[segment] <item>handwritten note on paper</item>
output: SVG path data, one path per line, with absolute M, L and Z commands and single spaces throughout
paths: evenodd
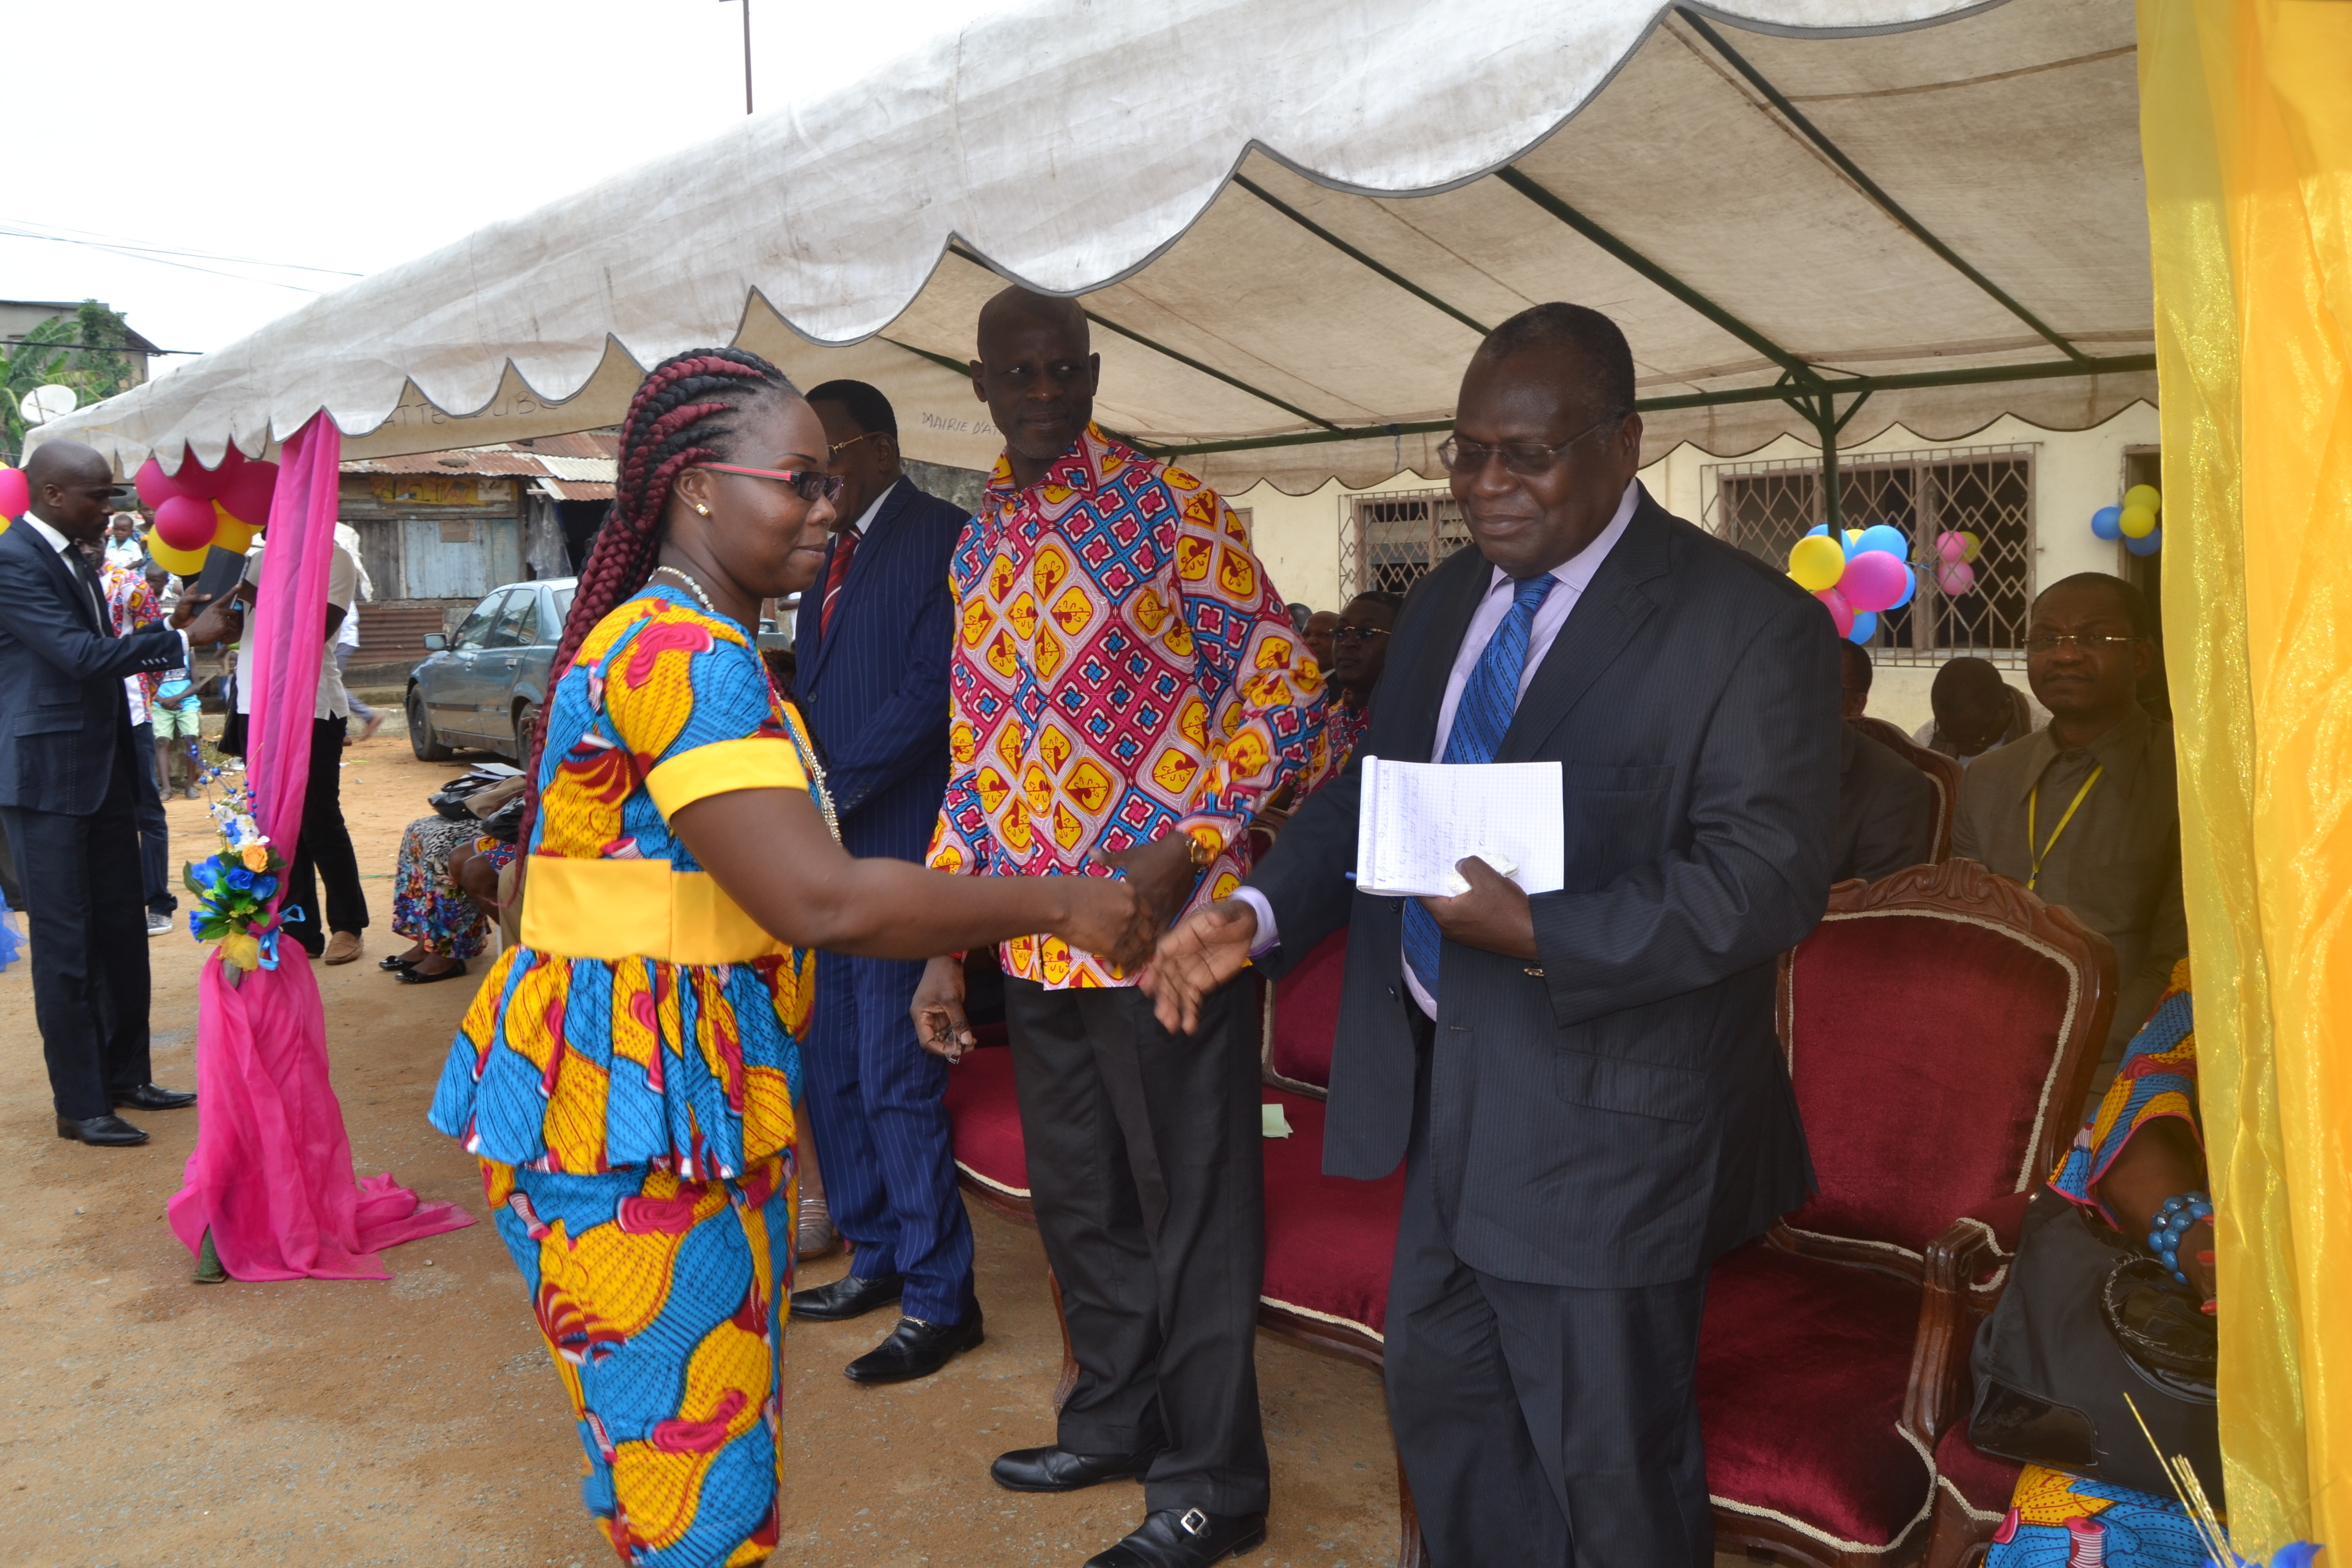
M 1564 886 L 1564 837 L 1561 767 L 1557 761 L 1521 763 L 1454 764 L 1408 763 L 1367 757 L 1362 764 L 1357 885 L 1361 891 L 1396 895 L 1448 896 L 1462 889 L 1454 865 L 1474 854 L 1508 870 L 1509 879 L 1529 893 L 1557 891 Z

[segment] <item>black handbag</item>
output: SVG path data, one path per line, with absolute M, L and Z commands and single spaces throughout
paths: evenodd
M 2216 1341 L 2212 1321 L 2163 1266 L 2105 1224 L 2044 1186 L 2031 1201 L 2002 1300 L 1979 1329 L 1970 1355 L 1976 1392 L 1968 1436 L 1984 1452 L 2168 1498 L 2176 1494 L 2148 1435 L 2168 1458 L 2187 1456 L 2215 1510 L 2225 1509 L 2213 1384 Z

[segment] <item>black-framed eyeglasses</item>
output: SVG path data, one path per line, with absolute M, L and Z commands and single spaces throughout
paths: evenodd
M 1369 642 L 1375 638 L 1391 635 L 1388 628 L 1344 624 L 1332 627 L 1329 637 L 1335 646 L 1341 641 L 1357 642 Z
M 804 499 L 813 502 L 818 500 L 837 500 L 845 489 L 845 479 L 811 469 L 791 470 L 772 470 L 727 464 L 706 463 L 694 466 L 709 470 L 773 479 L 792 485 Z
M 2036 653 L 2051 653 L 2063 647 L 2075 647 L 2093 654 L 2126 648 L 2140 640 L 2137 636 L 2105 634 L 2066 634 L 2037 632 L 2029 635 L 2024 643 L 2028 650 Z
M 1508 471 L 1522 478 L 1538 477 L 1550 470 L 1570 448 L 1602 428 L 1622 423 L 1629 414 L 1622 411 L 1610 413 L 1564 442 L 1552 445 L 1528 442 L 1511 442 L 1493 446 L 1465 442 L 1451 435 L 1436 450 L 1440 460 L 1450 473 L 1475 473 L 1483 470 L 1489 460 L 1499 452 Z

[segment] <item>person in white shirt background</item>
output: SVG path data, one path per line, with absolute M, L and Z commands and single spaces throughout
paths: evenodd
M 323 657 L 320 665 L 307 787 L 300 833 L 289 869 L 285 908 L 301 914 L 285 921 L 284 931 L 326 964 L 349 963 L 362 955 L 369 912 L 340 797 L 340 773 L 352 708 L 334 657 Z M 358 598 L 361 574 L 358 558 L 339 541 L 331 567 L 322 642 L 331 647 Z M 257 541 L 236 595 L 240 607 L 255 604 L 265 552 Z M 250 714 L 250 644 L 240 637 L 236 677 L 238 713 Z M 321 921 L 320 883 L 326 895 Z
M 359 617 L 356 603 L 373 602 L 373 585 L 361 557 L 360 539 L 355 528 L 339 520 L 335 526 L 335 536 L 340 551 L 348 553 L 357 569 L 358 598 L 351 614 L 345 616 L 333 647 L 333 660 L 340 679 L 347 670 L 352 656 L 360 647 Z M 345 695 L 351 717 L 360 720 L 362 727 L 355 739 L 362 741 L 372 739 L 383 722 L 383 714 L 351 695 L 346 685 Z

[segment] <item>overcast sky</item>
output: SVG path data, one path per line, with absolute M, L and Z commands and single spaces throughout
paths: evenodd
M 0 298 L 107 301 L 151 341 L 172 350 L 219 348 L 352 275 L 378 270 L 719 131 L 743 113 L 741 0 L 412 0 L 365 5 L 339 0 L 0 0 L 0 35 L 8 62 L 8 153 L 0 186 Z M 756 106 L 764 112 L 868 73 L 915 39 L 992 8 L 987 0 L 869 0 L 818 5 L 804 0 L 751 0 Z M 26 235 L 27 231 L 159 250 L 207 254 L 142 258 Z

